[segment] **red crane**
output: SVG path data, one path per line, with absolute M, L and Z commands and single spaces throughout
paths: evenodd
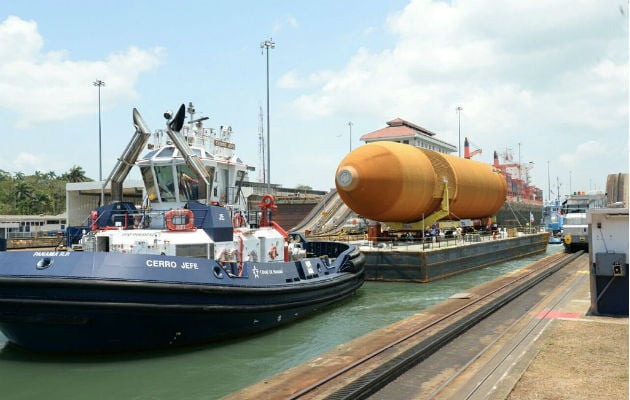
M 464 148 L 464 158 L 469 159 L 470 159 L 474 156 L 482 153 L 482 149 L 477 149 L 471 152 L 470 149 L 470 145 L 467 137 L 465 137 Z

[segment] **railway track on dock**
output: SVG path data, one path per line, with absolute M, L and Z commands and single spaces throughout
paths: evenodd
M 486 400 L 490 398 L 505 398 L 518 378 L 509 374 L 520 374 L 512 371 L 523 367 L 514 367 L 525 359 L 524 364 L 529 364 L 532 353 L 528 351 L 531 344 L 541 336 L 553 319 L 554 314 L 563 315 L 559 311 L 576 288 L 589 278 L 587 274 L 579 274 L 573 279 L 566 279 L 557 285 L 528 312 L 517 316 L 508 326 L 501 330 L 466 363 L 452 373 L 452 375 L 424 397 L 429 400 L 440 399 L 449 399 Z M 588 255 L 576 255 L 574 259 L 586 262 Z M 494 320 L 504 320 L 505 316 L 495 315 Z M 508 311 L 502 310 L 497 313 L 508 315 Z
M 358 399 L 370 397 L 398 377 L 439 350 L 447 344 L 513 300 L 536 286 L 571 262 L 581 256 L 582 252 L 573 254 L 558 253 L 545 258 L 523 269 L 506 275 L 487 284 L 471 289 L 471 293 L 461 293 L 438 307 L 428 315 L 422 315 L 419 321 L 407 324 L 399 324 L 396 330 L 356 346 L 351 358 L 349 353 L 340 354 L 334 367 L 323 365 L 318 368 L 316 361 L 303 371 L 287 374 L 288 381 L 272 378 L 264 382 L 265 392 L 261 393 L 257 384 L 250 388 L 266 398 L 299 399 Z M 440 394 L 447 388 L 448 382 L 456 379 L 455 376 L 442 382 L 442 386 L 434 388 L 433 398 L 440 398 Z M 247 398 L 247 387 L 244 392 L 235 393 L 242 398 Z M 328 353 L 325 358 L 335 358 L 334 354 Z
M 332 392 L 326 393 L 324 397 L 331 399 L 351 399 L 364 398 L 375 392 L 411 367 L 429 356 L 458 336 L 526 291 L 532 288 L 580 255 L 571 256 L 561 253 L 549 257 L 535 264 L 524 274 L 498 281 L 495 287 L 489 287 L 487 292 L 477 297 L 473 296 L 463 305 L 441 316 L 374 351 L 342 369 L 288 398 L 294 399 L 319 398 L 317 390 L 325 385 L 328 389 L 335 388 Z M 462 297 L 467 297 L 465 293 Z

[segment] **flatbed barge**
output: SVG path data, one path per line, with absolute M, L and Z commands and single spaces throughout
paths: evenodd
M 494 239 L 490 236 L 466 236 L 462 239 L 435 243 L 397 242 L 375 246 L 361 246 L 360 250 L 366 256 L 365 273 L 365 280 L 395 282 L 396 281 L 425 283 L 503 262 L 545 252 L 547 248 L 550 233 L 544 232 L 529 234 L 524 234 L 519 236 Z

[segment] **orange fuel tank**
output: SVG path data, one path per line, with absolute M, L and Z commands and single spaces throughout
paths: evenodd
M 345 157 L 337 168 L 335 182 L 338 193 L 347 206 L 361 216 L 380 222 L 416 222 L 440 209 L 446 183 L 448 191 L 450 218 L 456 219 L 488 217 L 494 215 L 501 207 L 506 199 L 507 187 L 504 177 L 498 171 L 488 164 L 444 154 L 399 143 L 383 141 L 364 145 L 352 151 Z

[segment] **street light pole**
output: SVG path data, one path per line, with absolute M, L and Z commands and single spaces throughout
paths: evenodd
M 352 127 L 353 123 L 350 121 L 347 123 L 349 127 L 349 146 L 350 152 L 352 151 L 352 147 L 351 143 L 352 141 Z
M 549 164 L 550 166 L 550 162 L 549 160 L 547 161 L 548 167 L 547 165 L 548 179 L 548 201 L 552 200 L 551 199 L 550 179 L 550 171 Z
M 266 173 L 267 181 L 267 190 L 269 194 L 271 193 L 270 178 L 270 127 L 269 104 L 269 49 L 275 49 L 275 43 L 270 39 L 261 43 L 261 49 L 266 49 L 266 89 L 267 111 L 267 175 Z
M 461 111 L 464 109 L 460 106 L 459 105 L 456 109 L 456 110 L 458 114 L 458 152 L 460 158 L 461 156 Z
M 94 86 L 98 87 L 98 116 L 99 138 L 99 181 L 102 181 L 102 164 L 101 141 L 101 87 L 105 86 L 105 82 L 98 79 L 92 83 Z

